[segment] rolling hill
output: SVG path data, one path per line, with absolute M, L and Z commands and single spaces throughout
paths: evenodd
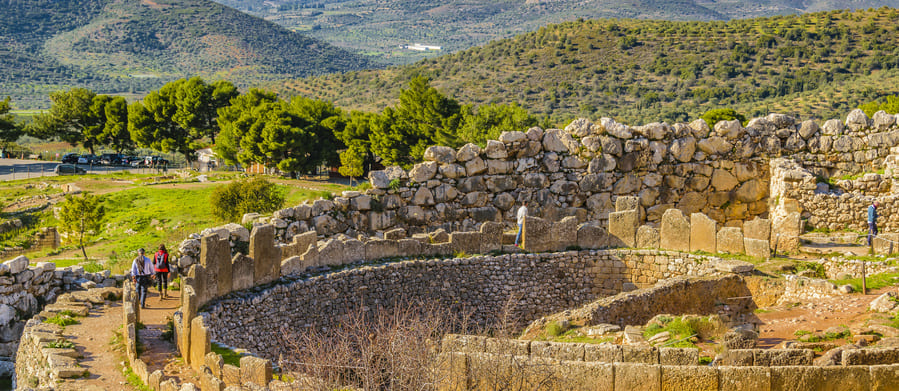
M 531 111 L 559 122 L 579 116 L 591 117 L 610 116 L 629 123 L 694 119 L 710 108 L 733 107 L 749 117 L 774 109 L 803 116 L 829 117 L 846 113 L 846 109 L 887 94 L 897 94 L 899 60 L 898 9 L 883 8 L 865 11 L 835 11 L 728 21 L 686 22 L 630 20 L 582 20 L 547 26 L 536 31 L 406 66 L 303 79 L 273 86 L 284 95 L 300 95 L 326 99 L 348 109 L 379 110 L 391 103 L 413 75 L 429 76 L 432 85 L 465 103 L 517 103 Z
M 276 80 L 372 67 L 372 63 L 364 57 L 285 29 L 277 25 L 207 0 L 0 0 L 0 94 L 13 96 L 13 105 L 19 108 L 45 107 L 48 92 L 73 86 L 83 86 L 104 93 L 142 93 L 157 88 L 169 80 L 196 75 L 212 79 L 225 78 L 243 86 Z
M 548 24 L 584 19 L 619 18 L 690 21 L 727 20 L 822 11 L 836 9 L 860 9 L 899 5 L 898 0 L 515 0 L 220 0 L 214 0 L 229 6 L 267 19 L 291 29 L 305 31 L 312 36 L 338 46 L 357 49 L 395 64 L 407 64 L 419 59 L 485 44 L 490 41 L 532 31 Z M 399 49 L 401 45 L 413 43 L 442 46 L 443 51 L 425 52 Z

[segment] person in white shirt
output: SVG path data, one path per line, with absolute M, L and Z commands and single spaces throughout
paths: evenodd
M 141 247 L 138 251 L 138 256 L 133 261 L 131 268 L 131 273 L 139 299 L 141 308 L 146 308 L 146 297 L 148 292 L 148 288 L 151 283 L 151 278 L 154 274 L 153 266 L 149 258 L 144 255 L 145 250 Z
M 528 202 L 524 201 L 519 209 L 518 208 L 517 215 L 518 232 L 515 241 L 515 246 L 518 247 L 521 240 L 521 236 L 522 234 L 524 221 L 526 217 L 528 212 L 528 207 L 527 209 Z

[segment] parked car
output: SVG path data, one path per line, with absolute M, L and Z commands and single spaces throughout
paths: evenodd
M 77 163 L 80 164 L 95 164 L 99 162 L 99 158 L 96 156 L 92 154 L 84 154 L 79 157 Z
M 160 156 L 147 156 L 144 160 L 144 165 L 149 167 L 164 166 L 169 165 L 169 161 L 165 159 Z
M 107 165 L 118 165 L 122 163 L 122 159 L 123 155 L 120 154 L 110 153 L 100 155 L 99 160 L 100 164 Z
M 75 175 L 86 174 L 87 172 L 86 170 L 75 165 L 71 164 L 60 164 L 55 167 L 54 172 L 58 175 Z
M 130 156 L 127 155 L 123 156 L 121 164 L 127 166 L 131 166 L 134 162 L 142 160 L 142 159 L 135 156 Z
M 69 164 L 73 164 L 77 163 L 79 158 L 79 154 L 73 153 L 67 153 L 61 158 L 61 162 L 64 163 Z

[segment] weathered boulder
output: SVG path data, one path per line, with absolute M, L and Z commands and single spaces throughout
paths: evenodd
M 745 203 L 749 203 L 761 200 L 768 195 L 769 186 L 757 179 L 753 179 L 743 183 L 737 190 L 735 195 L 738 200 Z
M 499 141 L 493 140 L 488 140 L 486 147 L 484 151 L 486 156 L 490 159 L 507 159 L 508 155 L 505 144 Z
M 758 335 L 755 331 L 745 328 L 739 328 L 728 331 L 724 336 L 724 345 L 729 349 L 751 349 L 756 347 L 758 342 Z
M 720 169 L 716 169 L 713 174 L 711 180 L 711 186 L 717 191 L 729 191 L 735 188 L 740 183 L 734 175 L 730 173 L 730 171 Z
M 527 137 L 525 133 L 520 131 L 503 131 L 500 135 L 498 139 L 501 142 L 505 144 L 527 141 Z
M 427 181 L 431 179 L 436 175 L 438 168 L 438 164 L 432 161 L 430 162 L 423 162 L 415 165 L 409 172 L 409 178 L 413 181 L 418 183 L 422 183 Z
M 869 310 L 875 312 L 887 313 L 891 313 L 896 312 L 899 307 L 899 296 L 895 291 L 890 291 L 881 295 L 872 301 L 869 305 Z
M 896 115 L 888 114 L 885 111 L 881 110 L 875 113 L 873 119 L 873 125 L 876 130 L 881 131 L 886 131 L 891 127 L 896 124 Z
M 709 155 L 724 155 L 731 152 L 734 146 L 724 138 L 719 136 L 713 136 L 697 142 L 698 148 L 705 153 Z
M 827 135 L 840 135 L 843 133 L 844 127 L 843 123 L 838 119 L 830 119 L 825 122 L 822 128 L 822 134 Z
M 817 123 L 813 120 L 806 120 L 802 122 L 798 133 L 803 139 L 808 140 L 812 136 L 819 131 L 819 127 Z
M 743 223 L 743 230 L 745 238 L 764 240 L 769 240 L 770 236 L 771 227 L 769 219 L 756 218 L 754 219 Z
M 593 125 L 588 119 L 583 118 L 574 119 L 570 124 L 565 127 L 565 131 L 578 137 L 584 137 L 590 134 L 592 129 Z
M 721 136 L 728 140 L 735 140 L 740 139 L 745 131 L 740 122 L 740 121 L 735 119 L 730 121 L 719 121 L 714 127 L 716 135 Z
M 456 160 L 460 162 L 467 162 L 476 157 L 478 157 L 481 152 L 481 148 L 477 145 L 472 143 L 468 143 L 460 148 L 456 155 Z
M 708 124 L 703 119 L 699 118 L 689 123 L 689 127 L 691 130 L 694 137 L 698 139 L 702 139 L 707 137 L 711 130 Z
M 465 167 L 466 172 L 469 177 L 481 174 L 487 170 L 487 166 L 484 160 L 476 156 L 466 162 Z
M 866 129 L 870 127 L 870 121 L 867 115 L 860 109 L 856 108 L 849 113 L 846 120 L 846 127 L 853 131 L 860 131 Z
M 432 161 L 441 163 L 446 164 L 454 163 L 456 160 L 456 151 L 450 147 L 442 146 L 431 146 L 426 149 L 422 158 L 427 161 Z
M 677 139 L 672 142 L 669 150 L 673 158 L 681 162 L 688 162 L 692 159 L 695 152 L 696 144 L 694 137 L 686 137 L 684 138 Z
M 369 180 L 372 186 L 372 187 L 380 189 L 387 189 L 390 183 L 390 179 L 388 179 L 387 174 L 383 171 L 371 171 L 369 174 Z

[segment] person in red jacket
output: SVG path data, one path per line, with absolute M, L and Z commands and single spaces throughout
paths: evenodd
M 169 272 L 169 255 L 164 245 L 165 244 L 160 244 L 159 249 L 155 254 L 152 261 L 156 275 L 156 281 L 157 289 L 160 293 L 162 299 L 167 298 L 167 279 Z

